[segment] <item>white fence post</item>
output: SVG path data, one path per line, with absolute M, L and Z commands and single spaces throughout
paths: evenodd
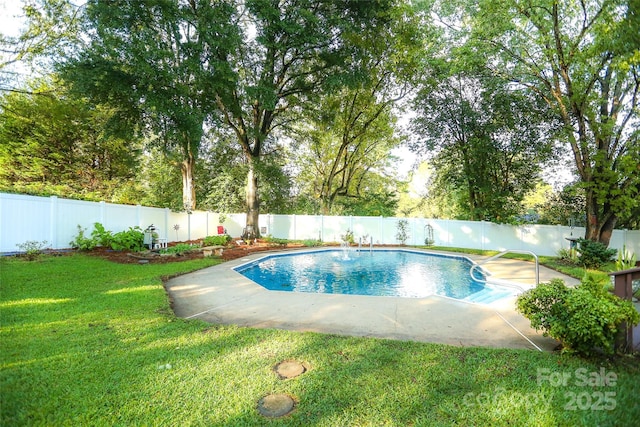
M 50 216 L 49 233 L 49 237 L 48 241 L 51 243 L 51 247 L 56 248 L 58 247 L 57 236 L 57 210 L 58 196 L 50 196 Z
M 297 229 L 296 216 L 294 213 L 292 216 L 293 240 L 296 240 L 297 236 Z
M 164 212 L 164 238 L 166 238 L 168 243 L 170 241 L 169 238 L 169 217 L 170 209 L 165 207 Z
M 105 224 L 106 208 L 106 204 L 104 201 L 100 201 L 99 203 L 100 207 L 100 224 L 104 225 Z

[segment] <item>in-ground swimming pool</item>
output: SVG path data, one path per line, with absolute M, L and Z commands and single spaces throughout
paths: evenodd
M 269 290 L 300 292 L 388 296 L 423 298 L 434 294 L 459 299 L 466 299 L 485 290 L 484 283 L 471 278 L 469 271 L 473 263 L 467 258 L 460 256 L 452 256 L 405 250 L 365 250 L 359 251 L 351 250 L 327 250 L 281 255 L 270 255 L 252 262 L 236 267 L 236 271 Z

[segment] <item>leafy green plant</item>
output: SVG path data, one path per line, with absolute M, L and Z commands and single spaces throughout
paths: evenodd
M 349 229 L 347 229 L 346 233 L 343 235 L 341 235 L 341 238 L 344 243 L 352 244 L 355 242 L 354 237 L 354 232 Z
M 195 245 L 183 243 L 179 243 L 174 246 L 162 249 L 159 252 L 162 254 L 172 254 L 181 255 L 199 247 L 198 245 Z
M 23 252 L 23 256 L 28 260 L 34 260 L 38 258 L 48 247 L 48 241 L 27 241 L 20 244 L 16 244 L 20 251 Z
M 566 249 L 562 248 L 557 252 L 557 256 L 559 260 L 565 263 L 573 265 L 578 265 L 578 254 L 575 248 Z
M 115 250 L 119 250 L 142 251 L 144 248 L 144 234 L 141 228 L 136 226 L 137 227 L 131 227 L 126 231 L 122 231 L 114 234 L 111 241 L 111 248 Z
M 213 236 L 208 236 L 203 239 L 203 245 L 206 246 L 225 246 L 231 239 L 232 238 L 228 235 L 217 235 Z
M 587 356 L 591 356 L 601 352 L 612 355 L 615 351 L 615 342 L 622 324 L 637 324 L 640 319 L 640 315 L 635 309 L 631 301 L 624 300 L 610 293 L 605 290 L 606 280 L 599 280 L 589 273 L 576 288 L 567 288 L 561 279 L 553 279 L 548 283 L 544 283 L 520 295 L 517 300 L 517 310 L 531 321 L 531 326 L 538 330 L 542 330 L 544 335 L 559 340 L 563 345 L 565 351 L 570 351 Z
M 602 265 L 612 260 L 617 251 L 614 249 L 609 249 L 602 243 L 587 239 L 577 239 L 579 256 L 578 257 L 578 263 L 588 268 L 592 268 L 596 269 Z
M 285 246 L 290 242 L 290 240 L 282 238 L 277 238 L 271 237 L 266 241 L 268 242 L 276 245 Z
M 396 235 L 396 239 L 403 245 L 405 245 L 407 240 L 409 239 L 409 235 L 408 233 L 409 229 L 409 225 L 408 220 L 404 219 L 400 219 L 402 220 L 399 220 L 396 226 L 397 231 Z
M 92 238 L 96 241 L 97 245 L 105 247 L 110 247 L 113 239 L 113 235 L 111 231 L 106 230 L 101 223 L 96 222 L 94 225 L 94 229 L 91 233 Z
M 93 250 L 98 244 L 97 239 L 93 237 L 89 237 L 85 236 L 86 228 L 83 228 L 79 225 L 77 225 L 78 233 L 73 240 L 68 243 L 73 247 L 71 248 L 77 249 L 82 251 L 86 251 Z
M 276 238 L 272 236 L 266 236 L 261 239 L 268 243 L 281 246 L 285 246 L 291 243 L 300 243 L 306 247 L 314 247 L 319 246 L 323 243 L 319 240 L 310 239 L 302 240 L 293 240 L 280 238 Z
M 624 244 L 622 250 L 618 252 L 618 256 L 616 260 L 616 270 L 625 270 L 633 268 L 636 266 L 637 261 L 635 253 L 627 251 L 626 246 Z

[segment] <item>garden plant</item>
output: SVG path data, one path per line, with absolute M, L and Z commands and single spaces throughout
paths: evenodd
M 561 279 L 554 279 L 550 282 L 541 284 L 519 296 L 517 302 L 518 311 L 531 320 L 531 324 L 535 329 L 544 331 L 545 336 L 550 336 L 561 342 L 565 351 L 572 351 L 587 356 L 592 356 L 603 353 L 608 355 L 616 353 L 615 345 L 624 325 L 636 325 L 640 320 L 640 315 L 630 301 L 624 300 L 607 291 L 605 282 L 596 278 L 588 274 L 576 288 L 568 288 Z

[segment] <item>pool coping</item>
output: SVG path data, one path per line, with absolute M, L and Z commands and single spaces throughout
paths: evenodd
M 434 295 L 423 298 L 329 294 L 319 294 L 268 290 L 235 271 L 235 267 L 268 256 L 285 252 L 279 251 L 251 255 L 167 280 L 165 286 L 176 315 L 188 319 L 199 319 L 210 323 L 227 324 L 249 327 L 307 331 L 344 335 L 439 343 L 460 346 L 478 346 L 500 348 L 523 348 L 549 351 L 557 347 L 557 342 L 531 329 L 528 320 L 515 311 L 515 297 L 504 298 L 489 305 L 467 302 Z M 527 287 L 533 285 L 529 279 L 533 276 L 533 264 L 522 261 L 501 259 L 484 266 L 495 278 Z M 570 285 L 576 280 L 540 266 L 540 281 L 547 281 L 554 277 L 562 278 Z M 466 257 L 475 263 L 488 257 L 474 255 L 424 250 L 429 253 Z M 286 253 L 326 250 L 326 249 L 295 249 Z M 415 251 L 423 251 L 415 248 L 398 247 Z M 395 249 L 384 247 L 379 250 Z

